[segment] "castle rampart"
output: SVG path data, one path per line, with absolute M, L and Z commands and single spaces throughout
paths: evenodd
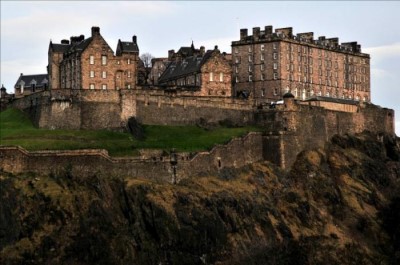
M 0 147 L 0 168 L 6 171 L 16 174 L 23 172 L 32 172 L 40 174 L 54 174 L 67 173 L 76 176 L 89 176 L 94 174 L 108 176 L 117 176 L 141 178 L 147 178 L 165 182 L 171 182 L 173 173 L 170 156 L 156 156 L 144 158 L 137 157 L 133 158 L 118 158 L 110 157 L 107 151 L 103 150 L 43 151 L 28 151 L 20 147 Z M 176 175 L 177 180 L 190 176 L 195 176 L 211 174 L 216 174 L 222 169 L 226 167 L 240 167 L 252 163 L 263 160 L 261 149 L 262 147 L 262 133 L 250 133 L 244 137 L 232 139 L 228 144 L 215 146 L 211 151 L 198 153 L 192 157 L 187 154 L 177 154 Z

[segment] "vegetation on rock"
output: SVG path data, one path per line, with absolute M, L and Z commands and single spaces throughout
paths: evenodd
M 45 176 L 26 174 L 15 176 L 2 171 L 0 178 L 0 264 L 7 264 L 360 264 L 399 264 L 400 248 L 399 234 L 400 140 L 388 135 L 365 134 L 336 136 L 322 149 L 305 151 L 298 155 L 297 161 L 288 173 L 267 162 L 258 163 L 239 169 L 223 169 L 219 175 L 185 179 L 176 185 L 162 184 L 140 179 L 100 178 L 94 175 L 84 179 L 75 177 L 65 170 L 64 174 Z

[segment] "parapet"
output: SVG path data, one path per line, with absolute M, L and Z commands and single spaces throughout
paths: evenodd
M 278 28 L 274 31 L 272 26 L 265 26 L 263 31 L 260 27 L 253 27 L 252 31 L 252 35 L 248 35 L 248 29 L 244 28 L 240 30 L 240 41 L 233 41 L 232 45 L 237 45 L 256 42 L 260 42 L 280 40 L 289 40 L 295 42 L 311 44 L 319 46 L 324 49 L 328 49 L 335 50 L 342 52 L 357 53 L 361 53 L 361 46 L 356 42 L 347 42 L 339 44 L 339 37 L 326 38 L 325 36 L 320 36 L 316 39 L 314 39 L 314 32 L 310 32 L 298 33 L 294 35 L 292 27 Z

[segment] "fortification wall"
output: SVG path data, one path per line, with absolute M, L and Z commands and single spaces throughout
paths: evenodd
M 36 93 L 14 101 L 13 106 L 28 113 L 35 126 L 40 128 L 57 129 L 120 129 L 124 127 L 129 117 L 136 115 L 136 109 L 135 92 L 127 90 L 122 91 L 110 90 L 67 90 L 55 90 Z
M 170 93 L 158 90 L 148 91 L 138 91 L 136 99 L 137 109 L 136 116 L 139 122 L 146 124 L 177 125 L 192 125 L 197 124 L 201 121 L 213 124 L 217 124 L 223 121 L 227 121 L 237 125 L 246 125 L 254 123 L 254 113 L 252 105 L 247 101 L 223 97 L 203 97 L 187 96 L 187 92 Z
M 281 154 L 280 165 L 284 168 L 289 168 L 295 160 L 298 153 L 307 148 L 313 148 L 324 147 L 326 141 L 336 134 L 359 133 L 365 130 L 378 133 L 383 132 L 394 134 L 394 111 L 389 109 L 379 107 L 371 104 L 358 106 L 356 112 L 337 111 L 326 109 L 321 107 L 297 105 L 294 109 L 281 111 L 276 114 L 278 120 L 281 120 L 283 128 L 279 136 L 281 142 L 279 150 Z
M 63 174 L 68 173 L 78 177 L 92 175 L 129 177 L 140 178 L 147 178 L 165 182 L 170 182 L 172 179 L 172 168 L 169 156 L 155 156 L 144 159 L 139 157 L 133 158 L 113 158 L 108 155 L 107 151 L 103 150 L 47 151 L 41 151 L 29 152 L 22 148 L 18 147 L 0 147 L 0 168 L 8 172 L 16 174 L 23 172 L 34 172 L 40 174 Z M 176 166 L 176 176 L 178 180 L 192 176 L 197 176 L 207 174 L 216 174 L 225 167 L 240 167 L 247 164 L 263 160 L 261 149 L 262 147 L 262 137 L 261 133 L 251 133 L 241 138 L 235 138 L 225 145 L 219 145 L 215 147 L 209 152 L 202 152 L 197 154 L 192 158 L 185 154 L 178 154 L 178 162 Z

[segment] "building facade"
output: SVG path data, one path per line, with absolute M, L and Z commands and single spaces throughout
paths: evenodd
M 37 92 L 45 90 L 47 90 L 49 86 L 49 79 L 48 74 L 47 74 L 25 75 L 21 73 L 14 87 L 15 95 L 15 97 L 20 97 L 28 95 Z
M 54 44 L 50 41 L 48 56 L 48 70 L 51 89 L 117 89 L 132 89 L 136 87 L 137 81 L 137 71 L 139 59 L 139 51 L 136 36 L 133 36 L 132 41 L 126 42 L 119 40 L 115 54 L 108 44 L 101 35 L 99 27 L 92 27 L 91 33 L 91 37 L 85 39 L 84 34 L 77 37 L 71 37 L 70 41 L 64 40 L 59 44 Z
M 186 57 L 178 61 L 174 61 L 170 63 L 158 80 L 160 86 L 167 89 L 171 88 L 184 90 L 193 91 L 195 96 L 214 96 L 231 97 L 231 67 L 229 62 L 219 50 L 217 46 L 215 46 L 214 50 L 209 50 L 203 54 Z
M 240 40 L 232 42 L 232 70 L 233 92 L 235 96 L 246 95 L 260 103 L 273 101 L 281 99 L 284 94 L 289 91 L 298 99 L 305 99 L 315 96 L 321 96 L 370 102 L 370 56 L 361 52 L 361 47 L 357 42 L 343 43 L 339 44 L 339 39 L 321 37 L 314 39 L 313 32 L 294 34 L 292 28 L 282 28 L 273 30 L 272 26 L 266 26 L 263 31 L 258 27 L 253 28 L 253 35 L 248 35 L 248 29 L 240 29 Z

